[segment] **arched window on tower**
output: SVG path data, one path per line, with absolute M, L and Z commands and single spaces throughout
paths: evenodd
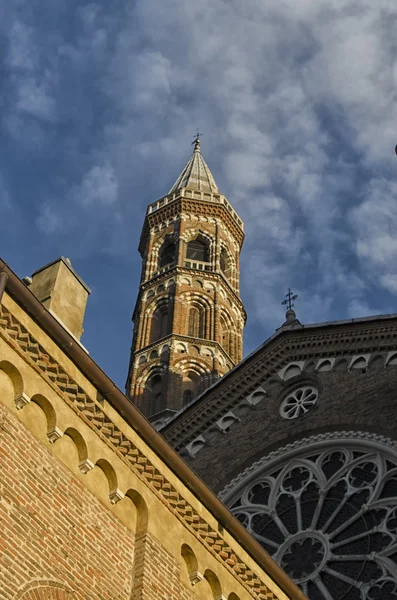
M 161 403 L 163 387 L 162 384 L 162 377 L 158 374 L 153 374 L 147 381 L 145 386 L 144 399 L 144 410 L 146 415 L 151 416 L 159 412 L 162 408 L 162 403 Z
M 165 303 L 155 309 L 152 317 L 150 335 L 150 339 L 149 343 L 153 343 L 158 340 L 164 337 L 170 333 L 170 321 L 168 307 Z
M 199 389 L 200 375 L 194 371 L 190 371 L 184 375 L 183 380 L 183 406 L 185 406 L 193 400 L 197 396 Z
M 190 308 L 189 313 L 188 335 L 191 337 L 205 339 L 205 315 L 206 317 L 205 309 L 201 306 L 194 305 Z
M 170 265 L 175 262 L 176 258 L 176 246 L 174 242 L 170 240 L 166 240 L 161 247 L 159 253 L 159 258 L 158 265 L 159 269 Z
M 187 243 L 186 259 L 202 262 L 209 262 L 209 245 L 206 239 L 200 236 L 195 239 Z
M 232 332 L 231 325 L 222 314 L 220 321 L 220 337 L 222 346 L 227 353 L 232 357 L 233 355 Z
M 223 274 L 229 279 L 231 278 L 232 271 L 231 264 L 231 260 L 226 248 L 222 247 L 220 255 L 220 268 Z

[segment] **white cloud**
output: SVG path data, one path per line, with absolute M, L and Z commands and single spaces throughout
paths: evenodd
M 58 213 L 50 203 L 46 202 L 41 205 L 39 215 L 37 219 L 37 225 L 41 232 L 45 234 L 58 234 L 64 231 L 67 225 L 60 213 Z
M 16 91 L 16 101 L 15 106 L 17 110 L 25 112 L 42 119 L 52 121 L 55 115 L 55 99 L 50 95 L 48 82 L 44 80 L 37 82 L 33 77 L 25 77 L 18 83 Z
M 367 185 L 364 199 L 357 207 L 352 210 L 350 219 L 356 235 L 356 251 L 362 265 L 362 269 L 376 281 L 389 290 L 395 293 L 397 289 L 396 283 L 397 273 L 397 241 L 396 237 L 397 223 L 397 183 L 384 179 L 374 178 Z
M 42 50 L 35 30 L 20 20 L 16 18 L 8 35 L 8 50 L 6 58 L 6 65 L 11 70 L 10 83 L 10 97 L 8 101 L 10 107 L 6 120 L 14 118 L 20 113 L 27 113 L 45 121 L 51 121 L 55 118 L 56 106 L 53 89 L 57 78 L 55 72 L 47 67 L 43 67 L 40 54 Z
M 81 204 L 86 208 L 96 210 L 102 206 L 112 206 L 117 201 L 118 191 L 118 182 L 113 167 L 108 163 L 93 166 L 85 175 L 80 186 L 78 186 L 74 192 L 74 197 L 76 202 Z
M 267 323 L 280 318 L 280 297 L 290 285 L 300 291 L 301 312 L 309 320 L 328 320 L 335 310 L 371 310 L 365 296 L 379 286 L 397 294 L 396 186 L 393 182 L 397 169 L 393 149 L 397 139 L 397 67 L 394 25 L 397 15 L 397 4 L 390 0 L 258 0 L 219 2 L 204 0 L 200 2 L 141 0 L 129 7 L 107 14 L 98 2 L 77 9 L 81 27 L 75 39 L 60 43 L 52 60 L 42 63 L 48 44 L 37 54 L 37 31 L 18 22 L 10 37 L 8 63 L 16 78 L 15 97 L 14 132 L 24 111 L 42 120 L 59 118 L 63 90 L 71 103 L 63 109 L 75 128 L 72 132 L 75 151 L 72 173 L 63 182 L 59 203 L 44 204 L 39 222 L 55 233 L 66 221 L 67 208 L 72 206 L 75 221 L 88 229 L 90 248 L 107 233 L 107 247 L 116 248 L 125 231 L 132 229 L 137 239 L 145 205 L 166 192 L 188 157 L 190 140 L 197 126 L 204 131 L 202 150 L 217 182 L 246 223 L 242 279 L 251 317 Z M 70 68 L 73 86 L 59 65 Z M 110 232 L 108 222 L 118 224 Z

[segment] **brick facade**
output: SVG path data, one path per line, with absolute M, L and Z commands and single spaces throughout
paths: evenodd
M 143 261 L 141 283 L 133 318 L 134 330 L 131 359 L 126 391 L 145 415 L 158 417 L 166 411 L 177 411 L 228 371 L 242 359 L 242 337 L 246 316 L 239 294 L 239 256 L 244 236 L 243 224 L 224 196 L 215 191 L 203 191 L 187 179 L 184 183 L 187 187 L 177 189 L 165 197 L 149 206 L 144 223 L 140 246 Z M 191 160 L 201 161 L 208 170 L 197 148 Z M 196 255 L 191 243 L 197 243 Z
M 2 525 L 0 569 L 1 592 L 0 598 L 50 598 L 75 599 L 98 598 L 105 600 L 130 599 L 132 582 L 133 565 L 139 558 L 134 553 L 134 534 L 114 515 L 46 449 L 42 447 L 30 432 L 5 407 L 1 409 L 0 486 L 0 520 Z M 17 596 L 29 580 L 30 589 Z
M 394 355 L 397 351 L 397 318 L 374 319 L 298 329 L 283 328 L 247 359 L 170 423 L 162 429 L 162 433 L 214 490 L 220 491 L 236 474 L 258 458 L 279 445 L 310 433 L 347 428 L 373 431 L 393 438 L 397 437 L 395 392 L 397 383 L 397 369 Z M 279 413 L 280 404 L 287 390 L 309 382 L 319 389 L 319 400 L 314 408 L 294 421 L 283 419 Z M 201 435 L 205 440 L 199 452 L 193 456 L 185 449 Z M 299 373 L 283 379 L 283 369 L 296 365 Z M 219 425 L 230 412 L 230 424 L 225 431 Z M 252 394 L 257 397 L 251 404 Z
M 98 389 L 93 383 L 94 374 L 88 377 L 54 340 L 55 333 L 50 337 L 22 306 L 23 298 L 16 302 L 5 293 L 0 308 L 0 516 L 2 527 L 0 546 L 0 600 L 55 598 L 89 600 L 161 600 L 224 598 L 231 600 L 272 600 L 303 599 L 295 588 L 287 595 L 262 569 L 176 474 L 154 449 L 160 436 L 150 427 L 150 445 L 137 431 L 138 423 L 123 418 L 106 397 L 113 398 L 109 379 Z M 65 337 L 64 347 L 73 347 L 75 343 L 54 318 L 44 311 L 46 321 Z M 41 309 L 36 300 L 33 314 L 38 315 Z M 89 368 L 93 362 L 81 352 Z M 21 289 L 31 302 L 29 290 Z M 25 286 L 16 280 L 17 291 Z M 189 485 L 195 476 L 190 472 Z
M 216 492 L 312 600 L 365 600 L 369 599 L 390 600 L 397 589 L 395 539 L 385 516 L 396 510 L 397 482 L 393 478 L 397 461 L 397 314 L 304 327 L 296 320 L 293 325 L 287 323 L 260 348 L 164 427 L 161 431 L 205 482 Z M 378 474 L 372 482 L 361 480 L 352 487 L 350 482 L 360 461 L 363 469 L 371 469 Z M 322 559 L 313 562 L 309 550 L 313 547 L 319 549 Z M 332 461 L 333 479 L 326 476 L 326 460 Z M 384 517 L 375 526 L 371 519 L 375 513 Z M 375 545 L 375 535 L 383 541 Z

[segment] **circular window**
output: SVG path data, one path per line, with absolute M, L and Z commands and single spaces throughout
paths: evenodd
M 306 440 L 268 457 L 239 483 L 239 491 L 229 495 L 231 501 L 226 501 L 235 515 L 248 529 L 311 600 L 397 600 L 397 451 L 385 444 L 348 438 L 334 439 L 330 436 L 328 440 L 314 441 Z
M 298 388 L 291 392 L 285 397 L 280 406 L 280 415 L 286 419 L 294 419 L 306 413 L 317 403 L 318 397 L 318 389 L 312 386 L 306 385 Z

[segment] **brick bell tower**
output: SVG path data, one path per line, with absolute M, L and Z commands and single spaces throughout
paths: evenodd
M 127 394 L 154 423 L 162 424 L 242 359 L 242 338 L 246 315 L 239 293 L 239 257 L 244 237 L 242 221 L 227 200 L 219 191 L 212 175 L 201 153 L 199 136 L 196 137 L 192 156 L 168 194 L 148 207 L 140 240 L 139 251 L 143 260 L 140 288 L 133 316 L 134 328 L 131 357 L 127 383 Z

